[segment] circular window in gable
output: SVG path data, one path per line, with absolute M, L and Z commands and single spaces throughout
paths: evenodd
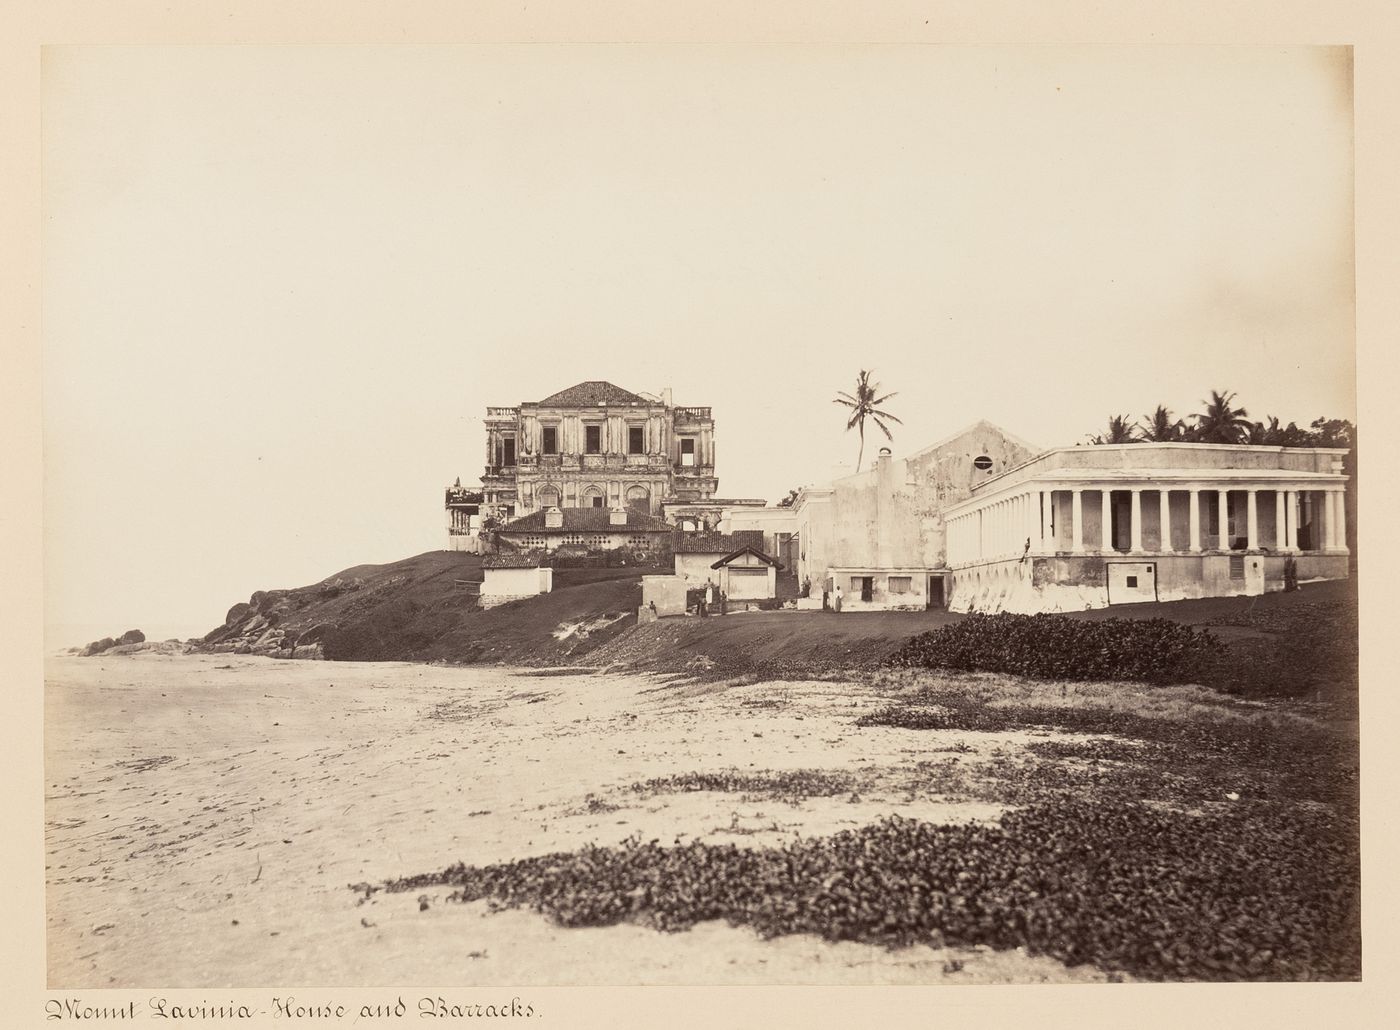
M 980 455 L 974 459 L 973 464 L 976 469 L 986 472 L 991 470 L 993 466 L 993 461 L 988 455 Z

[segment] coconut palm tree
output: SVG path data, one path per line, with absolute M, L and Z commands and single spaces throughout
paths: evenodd
M 1163 405 L 1158 405 L 1153 413 L 1145 417 L 1139 428 L 1143 442 L 1174 442 L 1184 440 L 1186 427 L 1182 419 L 1174 419 L 1170 410 Z
M 1205 406 L 1205 412 L 1192 416 L 1196 421 L 1193 436 L 1201 443 L 1237 444 L 1248 435 L 1251 426 L 1245 409 L 1232 407 L 1236 396 L 1234 392 L 1212 390 L 1210 399 L 1202 402 Z
M 849 408 L 851 413 L 846 426 L 847 432 L 852 428 L 859 428 L 860 442 L 856 472 L 860 472 L 863 456 L 865 423 L 868 417 L 892 442 L 892 435 L 884 420 L 902 424 L 899 418 L 877 407 L 897 393 L 890 393 L 879 397 L 880 384 L 871 380 L 872 370 L 860 370 L 854 395 L 841 390 L 832 402 Z
M 1125 444 L 1138 442 L 1134 428 L 1127 416 L 1117 415 L 1109 418 L 1107 432 L 1090 436 L 1089 442 L 1096 445 L 1111 444 Z

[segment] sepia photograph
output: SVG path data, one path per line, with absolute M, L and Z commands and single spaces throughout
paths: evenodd
M 50 45 L 42 48 L 43 355 L 43 962 L 51 993 L 131 991 L 151 1013 L 150 987 L 213 993 L 281 984 L 338 987 L 805 986 L 1359 982 L 1362 971 L 1354 52 L 1347 46 L 478 43 L 474 45 Z M 486 1009 L 404 990 L 409 1018 L 530 1017 L 535 1001 L 497 990 Z M 270 1015 L 316 1019 L 281 996 Z

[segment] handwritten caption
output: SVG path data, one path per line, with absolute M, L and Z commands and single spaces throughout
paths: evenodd
M 541 1015 L 534 1006 L 518 997 L 490 1001 L 462 1000 L 441 995 L 423 996 L 407 1002 L 397 994 L 392 1002 L 348 1003 L 331 998 L 272 997 L 268 1005 L 230 1001 L 175 1001 L 156 995 L 144 1001 L 89 1003 L 76 996 L 52 998 L 45 1002 L 45 1020 L 107 1022 L 147 1020 L 175 1020 L 236 1021 L 267 1017 L 307 1022 L 357 1022 L 363 1020 L 401 1020 L 415 1018 L 422 1020 L 514 1020 L 534 1018 Z

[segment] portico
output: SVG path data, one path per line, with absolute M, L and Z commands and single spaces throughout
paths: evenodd
M 1282 587 L 1284 558 L 1294 558 L 1301 578 L 1345 578 L 1347 566 L 1345 475 L 1340 470 L 1342 451 L 1188 444 L 1141 444 L 1071 448 L 1048 452 L 979 486 L 971 499 L 948 509 L 949 567 L 954 570 L 952 608 L 964 610 L 1053 610 L 1053 606 L 1094 607 L 1109 603 L 1110 563 L 1143 558 L 1141 574 L 1153 579 L 1155 599 L 1261 592 Z

